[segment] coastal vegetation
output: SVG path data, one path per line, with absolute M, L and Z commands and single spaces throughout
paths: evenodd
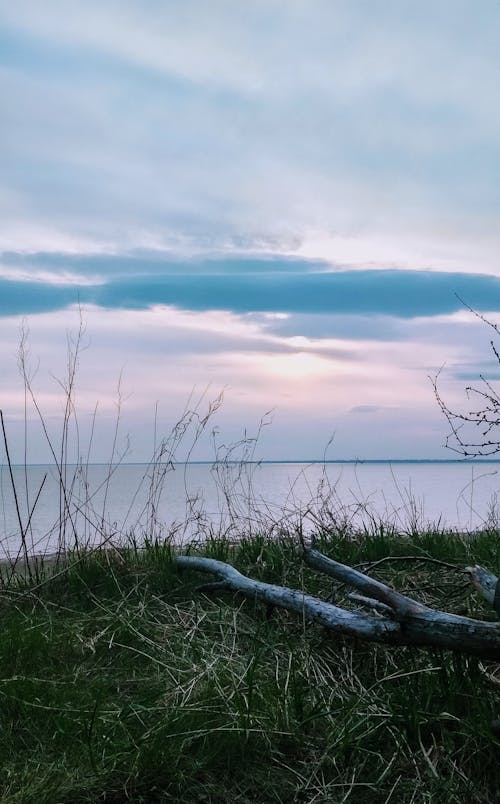
M 18 537 L 13 549 L 2 543 L 4 559 L 0 566 L 0 801 L 10 804 L 71 804 L 81 802 L 309 802 L 493 802 L 500 799 L 500 668 L 497 660 L 457 650 L 370 642 L 330 630 L 303 612 L 268 605 L 208 578 L 179 556 L 225 562 L 252 579 L 317 597 L 350 613 L 366 609 L 367 601 L 354 598 L 344 580 L 316 572 L 302 558 L 311 537 L 324 557 L 351 567 L 432 609 L 497 625 L 497 611 L 471 584 L 466 567 L 480 565 L 498 576 L 500 568 L 500 537 L 495 520 L 478 532 L 458 533 L 409 521 L 406 529 L 368 516 L 362 525 L 341 507 L 326 479 L 306 508 L 269 513 L 251 496 L 256 438 L 248 438 L 217 453 L 213 468 L 223 509 L 218 527 L 204 517 L 195 500 L 188 501 L 192 537 L 180 542 L 178 528 L 166 533 L 158 519 L 158 502 L 181 443 L 196 444 L 221 401 L 186 410 L 168 437 L 159 439 L 143 477 L 149 493 L 142 517 L 128 533 L 117 533 L 106 512 L 107 489 L 124 455 L 117 449 L 119 414 L 100 509 L 89 483 L 89 454 L 72 464 L 71 449 L 78 426 L 75 401 L 75 379 L 83 328 L 70 344 L 67 377 L 63 382 L 63 426 L 59 442 L 52 440 L 36 398 L 22 343 L 20 362 L 27 403 L 32 402 L 49 445 L 58 486 L 59 515 L 50 536 L 54 551 L 40 554 L 34 525 L 45 478 L 35 494 L 16 485 L 10 457 L 7 422 L 2 418 L 3 462 L 17 510 Z
M 498 719 L 500 679 L 498 664 L 448 651 L 374 645 L 332 634 L 304 619 L 225 592 L 199 591 L 200 574 L 175 567 L 176 549 L 167 541 L 150 541 L 66 555 L 63 562 L 42 561 L 3 580 L 0 638 L 1 800 L 7 802 L 181 801 L 186 802 L 336 802 L 497 801 L 500 791 Z M 500 564 L 500 540 L 496 532 L 482 532 L 467 540 L 447 533 L 398 534 L 381 531 L 355 535 L 334 529 L 317 535 L 320 550 L 435 607 L 487 620 L 493 619 L 492 610 L 465 581 L 461 568 L 476 563 L 497 569 Z M 257 579 L 301 589 L 351 607 L 346 587 L 303 566 L 297 559 L 297 538 L 292 533 L 270 538 L 262 533 L 235 543 L 213 536 L 186 552 L 225 561 Z

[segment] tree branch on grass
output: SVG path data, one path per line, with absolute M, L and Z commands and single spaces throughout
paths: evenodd
M 309 621 L 317 623 L 333 633 L 385 644 L 443 648 L 492 660 L 500 660 L 500 622 L 488 622 L 433 609 L 352 568 L 331 559 L 313 548 L 303 549 L 303 559 L 306 565 L 343 583 L 355 590 L 353 599 L 370 612 L 344 609 L 298 590 L 254 580 L 244 575 L 228 564 L 214 559 L 192 556 L 178 556 L 175 561 L 179 569 L 188 569 L 213 574 L 217 579 L 216 584 L 209 584 L 201 588 L 207 591 L 225 589 L 241 594 L 248 598 L 295 613 Z M 475 567 L 464 570 L 469 573 L 474 586 L 500 615 L 500 580 L 483 568 Z

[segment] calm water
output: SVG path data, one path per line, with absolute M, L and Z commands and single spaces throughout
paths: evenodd
M 65 480 L 66 500 L 60 495 L 57 474 L 53 467 L 14 468 L 14 476 L 22 522 L 30 548 L 40 552 L 54 552 L 61 542 L 71 546 L 75 534 L 81 543 L 92 544 L 101 539 L 103 531 L 117 541 L 133 531 L 139 539 L 145 534 L 173 533 L 178 541 L 201 536 L 211 527 L 217 531 L 222 528 L 233 537 L 263 526 L 297 523 L 305 511 L 305 525 L 311 529 L 320 516 L 324 521 L 345 520 L 357 525 L 383 520 L 402 528 L 437 523 L 461 530 L 471 530 L 497 521 L 497 497 L 500 493 L 500 462 L 495 462 L 406 462 L 402 463 L 314 464 L 267 463 L 259 465 L 222 465 L 216 470 L 209 464 L 177 465 L 173 468 L 129 464 L 115 468 L 111 474 L 106 466 L 90 465 L 85 472 L 69 466 Z M 0 547 L 3 554 L 15 555 L 20 546 L 20 529 L 8 468 L 0 468 Z

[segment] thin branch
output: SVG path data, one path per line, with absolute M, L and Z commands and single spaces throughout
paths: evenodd
M 367 597 L 375 599 L 391 609 L 395 618 L 402 620 L 406 619 L 408 615 L 430 611 L 425 605 L 397 592 L 390 587 L 352 568 L 331 559 L 314 549 L 309 549 L 304 552 L 303 558 L 305 563 L 312 568 L 352 587 Z
M 443 567 L 459 573 L 468 573 L 468 568 L 464 568 L 448 562 L 426 556 L 420 556 L 413 555 L 409 556 L 387 556 L 372 562 L 364 562 L 354 566 L 355 569 L 372 570 L 382 564 L 388 562 L 400 562 L 415 561 L 428 563 Z

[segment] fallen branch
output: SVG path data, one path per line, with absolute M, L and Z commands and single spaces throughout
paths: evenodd
M 314 549 L 304 549 L 302 557 L 308 566 L 330 576 L 354 589 L 354 599 L 364 607 L 372 609 L 375 613 L 368 613 L 342 608 L 297 590 L 252 579 L 244 575 L 228 564 L 213 559 L 193 556 L 180 556 L 175 559 L 178 568 L 195 570 L 215 575 L 218 582 L 201 587 L 206 591 L 224 589 L 239 593 L 248 598 L 293 612 L 311 622 L 319 623 L 331 632 L 385 644 L 444 648 L 463 653 L 478 655 L 485 659 L 500 660 L 500 622 L 488 622 L 433 609 L 352 568 L 331 559 Z M 468 568 L 473 584 L 496 610 L 500 580 L 480 567 Z
M 476 566 L 466 568 L 470 575 L 471 579 L 473 585 L 495 610 L 500 616 L 500 579 L 480 566 Z

